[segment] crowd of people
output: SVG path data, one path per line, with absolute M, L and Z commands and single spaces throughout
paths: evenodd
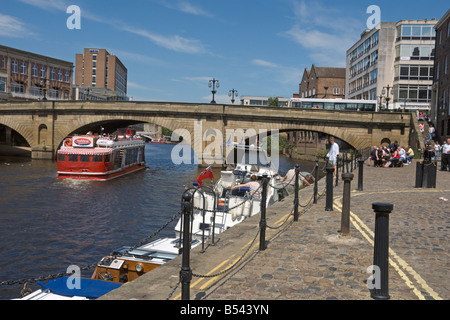
M 407 165 L 411 163 L 411 159 L 414 158 L 414 153 L 413 149 L 409 146 L 404 147 L 399 145 L 398 140 L 388 146 L 381 145 L 377 147 L 378 146 L 372 146 L 370 156 L 368 162 L 370 166 L 373 161 L 374 167 L 395 167 L 400 166 Z

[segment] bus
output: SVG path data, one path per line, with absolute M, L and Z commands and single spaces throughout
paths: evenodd
M 358 111 L 363 111 L 374 112 L 378 111 L 377 104 L 377 100 L 357 100 L 335 99 L 327 99 L 305 98 L 290 98 L 288 106 L 290 108 L 316 109 L 335 110 Z

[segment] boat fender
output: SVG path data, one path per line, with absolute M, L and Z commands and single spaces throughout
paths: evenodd
M 243 216 L 247 218 L 250 217 L 251 213 L 252 203 L 251 201 L 246 201 L 246 202 L 243 207 L 244 207 L 243 210 Z

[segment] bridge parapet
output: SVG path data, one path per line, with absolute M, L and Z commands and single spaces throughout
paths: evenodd
M 194 150 L 197 155 L 202 153 L 208 143 L 205 139 L 205 133 L 213 129 L 222 133 L 225 143 L 227 130 L 243 130 L 254 129 L 257 133 L 261 130 L 287 131 L 304 130 L 320 132 L 337 137 L 357 149 L 380 144 L 383 139 L 396 140 L 405 145 L 409 143 L 409 137 L 412 124 L 411 114 L 391 113 L 378 113 L 354 111 L 340 111 L 316 109 L 300 109 L 260 106 L 246 106 L 168 102 L 139 102 L 81 101 L 35 101 L 33 102 L 0 102 L 0 124 L 10 127 L 25 138 L 33 150 L 33 157 L 42 158 L 54 155 L 65 137 L 82 128 L 114 122 L 123 124 L 148 122 L 173 130 L 184 130 L 191 135 L 191 145 L 195 146 L 195 126 L 201 123 L 202 130 L 200 147 Z

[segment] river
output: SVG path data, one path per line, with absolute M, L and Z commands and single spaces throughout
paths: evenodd
M 24 279 L 31 279 L 63 272 L 71 265 L 82 267 L 92 264 L 119 247 L 128 245 L 132 246 L 152 234 L 173 217 L 180 209 L 181 196 L 185 188 L 192 186 L 202 169 L 195 165 L 174 165 L 171 160 L 172 145 L 154 144 L 146 144 L 146 170 L 106 182 L 57 179 L 56 162 L 16 157 L 0 157 L 0 282 Z M 23 285 L 0 286 L 0 299 L 18 298 Z M 280 157 L 279 173 L 283 175 L 293 166 L 295 160 Z M 174 222 L 154 239 L 173 235 Z M 301 161 L 302 171 L 311 171 L 314 164 Z M 220 169 L 213 169 L 216 180 L 220 177 Z M 89 278 L 93 270 L 81 274 Z M 30 288 L 37 289 L 38 285 L 34 284 Z

